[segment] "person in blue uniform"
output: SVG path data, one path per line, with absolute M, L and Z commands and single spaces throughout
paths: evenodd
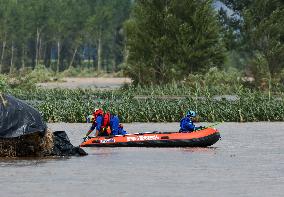
M 192 132 L 196 130 L 202 129 L 204 127 L 196 127 L 194 124 L 192 119 L 196 117 L 196 112 L 192 111 L 188 111 L 185 117 L 181 119 L 180 124 L 180 128 L 179 132 L 185 133 L 186 132 Z
M 123 135 L 128 134 L 124 129 L 122 124 L 119 124 L 119 135 Z
M 111 129 L 111 135 L 118 135 L 119 133 L 119 119 L 117 115 L 111 115 L 110 122 L 109 124 Z
M 88 116 L 87 118 L 87 122 L 92 122 L 92 126 L 91 127 L 83 139 L 85 141 L 90 138 L 88 136 L 95 130 L 96 130 L 96 134 L 93 136 L 100 136 L 119 135 L 124 135 L 128 133 L 123 129 L 123 127 L 121 123 L 120 125 L 120 121 L 117 115 L 110 114 L 109 112 L 105 113 L 100 109 L 97 110 L 93 112 L 93 114 Z
M 103 110 L 99 109 L 98 109 L 94 111 L 92 115 L 90 115 L 87 117 L 87 121 L 88 123 L 92 123 L 92 125 L 88 131 L 83 139 L 85 140 L 89 138 L 88 137 L 95 129 L 96 131 L 95 136 L 99 136 L 98 135 L 102 129 L 104 119 L 103 116 Z
M 111 115 L 110 121 L 111 135 L 124 135 L 128 133 L 124 130 L 123 131 L 123 127 L 122 124 L 118 123 L 120 122 L 118 116 L 116 115 Z

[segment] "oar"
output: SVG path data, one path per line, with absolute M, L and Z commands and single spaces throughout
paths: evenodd
M 218 122 L 205 127 L 203 127 L 199 129 L 198 129 L 194 131 L 202 130 L 208 128 L 213 127 L 222 123 L 224 123 L 224 121 L 220 122 Z

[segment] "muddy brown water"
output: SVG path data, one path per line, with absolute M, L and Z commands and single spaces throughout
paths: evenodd
M 210 148 L 84 148 L 90 154 L 85 157 L 77 157 L 53 159 L 28 159 L 0 160 L 0 196 L 11 197 L 45 197 L 54 196 L 58 197 L 121 196 L 201 196 L 219 197 L 224 196 L 236 197 L 243 196 L 270 196 L 283 196 L 284 188 L 284 123 L 271 123 L 261 122 L 259 123 L 226 123 L 216 126 L 221 132 L 222 139 Z M 165 131 L 173 131 L 178 129 L 178 123 L 134 123 L 125 125 L 125 129 L 131 132 L 143 132 L 156 130 Z M 79 144 L 83 135 L 88 128 L 89 124 L 73 124 L 59 123 L 48 125 L 54 130 L 66 130 L 73 144 Z

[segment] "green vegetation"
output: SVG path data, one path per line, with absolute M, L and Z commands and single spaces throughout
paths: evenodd
M 283 27 L 284 23 L 284 2 L 280 0 L 254 0 L 250 1 L 242 0 L 220 0 L 233 11 L 233 16 L 229 17 L 226 10 L 220 10 L 220 20 L 224 31 L 222 31 L 227 50 L 235 53 L 235 57 L 237 56 L 243 60 L 238 62 L 239 65 L 229 65 L 232 66 L 236 66 L 240 68 L 252 71 L 252 74 L 259 82 L 261 86 L 263 74 L 266 74 L 265 78 L 269 77 L 278 78 L 279 74 L 284 68 L 284 38 L 283 40 L 284 31 Z
M 45 65 L 47 68 L 57 72 L 65 70 L 71 67 L 93 67 L 100 71 L 117 71 L 118 66 L 123 60 L 123 42 L 124 38 L 122 28 L 123 22 L 128 18 L 131 4 L 131 0 L 65 0 L 61 1 L 55 0 L 0 0 L 0 73 L 13 73 L 20 69 L 23 69 L 27 67 L 34 68 L 39 65 Z
M 52 75 L 57 74 L 53 79 L 59 79 L 58 72 L 64 72 L 64 76 L 99 76 L 103 73 L 116 72 L 123 70 L 126 75 L 132 78 L 135 84 L 145 85 L 170 83 L 174 81 L 182 81 L 190 75 L 203 74 L 213 67 L 224 68 L 236 68 L 246 76 L 254 78 L 259 87 L 271 80 L 283 83 L 283 79 L 280 75 L 284 72 L 284 47 L 283 43 L 284 5 L 282 0 L 218 0 L 134 0 L 66 0 L 62 1 L 54 0 L 47 1 L 43 0 L 0 0 L 0 74 L 17 74 L 26 70 L 37 69 L 43 65 Z M 43 81 L 48 79 L 39 78 Z
M 86 116 L 96 107 L 100 107 L 120 115 L 123 122 L 164 121 L 178 121 L 185 110 L 194 109 L 199 113 L 202 121 L 261 121 L 268 120 L 275 121 L 284 120 L 284 103 L 283 99 L 284 85 L 284 4 L 282 0 L 222 0 L 218 1 L 208 0 L 79 0 L 49 0 L 0 0 L 0 92 L 10 93 L 30 103 L 41 111 L 46 121 L 84 122 Z M 114 72 L 132 77 L 134 84 L 116 91 L 85 90 L 45 90 L 36 88 L 36 83 L 40 82 L 61 80 L 63 76 L 88 77 L 101 76 L 108 72 Z M 220 9 L 220 2 L 224 3 Z
M 193 75 L 182 83 L 174 83 L 163 85 L 139 86 L 127 86 L 118 90 L 78 89 L 73 90 L 61 89 L 30 89 L 16 88 L 10 89 L 5 80 L 1 80 L 3 85 L 0 87 L 5 87 L 7 92 L 9 92 L 15 96 L 26 101 L 38 109 L 42 114 L 45 120 L 49 122 L 85 122 L 85 117 L 92 112 L 95 108 L 100 107 L 110 112 L 118 114 L 123 122 L 145 122 L 149 121 L 153 122 L 164 121 L 170 122 L 179 120 L 188 109 L 194 109 L 200 114 L 200 121 L 264 121 L 268 120 L 273 121 L 284 121 L 284 101 L 283 86 L 276 87 L 272 84 L 273 89 L 267 91 L 244 88 L 245 82 L 239 79 L 239 73 L 232 70 L 230 76 L 225 72 L 221 72 L 216 69 L 211 69 L 205 76 Z
M 158 95 L 154 95 L 153 92 L 158 92 L 164 89 L 161 87 L 152 87 L 153 93 L 147 89 L 140 88 L 136 89 L 134 88 L 126 90 L 107 91 L 89 90 L 40 90 L 28 92 L 14 92 L 14 95 L 25 100 L 37 108 L 43 115 L 46 121 L 53 122 L 63 121 L 64 122 L 85 122 L 85 118 L 96 107 L 100 107 L 110 112 L 118 114 L 123 122 L 153 122 L 164 121 L 166 122 L 179 121 L 185 111 L 192 109 L 196 110 L 200 116 L 200 121 L 270 121 L 284 121 L 284 94 L 272 95 L 257 91 L 251 91 L 247 89 L 240 88 L 237 93 L 231 96 L 225 96 L 217 97 L 212 94 L 209 88 L 207 92 L 200 89 L 189 89 L 182 96 L 170 96 L 166 97 L 161 95 L 169 94 L 176 95 L 176 91 L 172 93 L 168 89 L 168 92 L 162 92 Z M 170 89 L 175 90 L 175 86 Z
M 126 23 L 127 45 L 129 52 L 127 61 L 128 65 L 126 69 L 127 74 L 133 79 L 135 84 L 148 84 L 153 83 L 160 84 L 182 79 L 190 73 L 203 71 L 211 67 L 222 66 L 224 59 L 224 50 L 219 33 L 220 29 L 217 19 L 217 15 L 214 11 L 212 5 L 212 1 L 208 0 L 204 1 L 194 0 L 158 0 L 154 1 L 150 0 L 144 1 L 137 1 L 136 5 L 134 9 L 132 18 Z

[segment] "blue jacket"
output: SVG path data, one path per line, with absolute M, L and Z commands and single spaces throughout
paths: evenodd
M 119 119 L 117 115 L 111 115 L 110 121 L 111 135 L 118 135 L 119 133 Z
M 122 135 L 128 134 L 127 133 L 123 128 L 119 128 L 119 133 L 117 134 Z
M 100 115 L 96 117 L 96 120 L 92 125 L 90 129 L 92 131 L 95 129 L 99 131 L 101 130 L 101 127 L 103 123 L 103 117 L 104 116 Z
M 180 132 L 190 132 L 195 130 L 196 128 L 191 119 L 189 118 L 191 117 L 183 117 L 185 118 L 181 119 L 180 124 Z
M 111 115 L 110 124 L 111 130 L 111 132 L 112 130 L 111 135 L 124 135 L 128 133 L 123 129 L 124 128 L 119 127 L 119 123 L 120 121 L 117 115 Z

